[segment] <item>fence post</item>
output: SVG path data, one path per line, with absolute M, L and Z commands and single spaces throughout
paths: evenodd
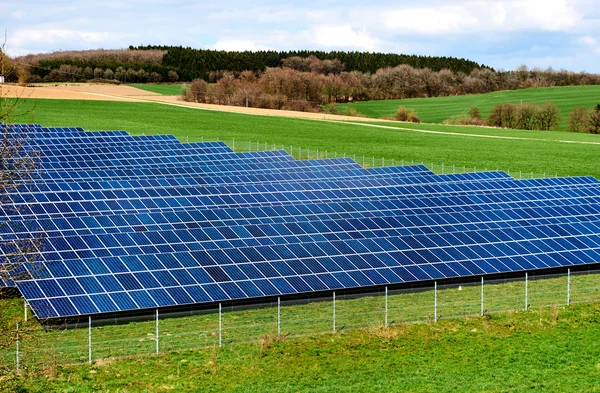
M 442 163 L 441 166 L 442 166 L 441 171 L 442 174 L 444 174 L 444 163 Z
M 483 316 L 484 314 L 484 278 L 482 275 L 481 280 L 481 303 L 480 316 Z
M 280 297 L 278 297 L 277 300 L 277 335 L 279 339 L 281 332 L 281 308 Z
M 571 301 L 571 279 L 570 268 L 568 268 L 567 283 L 567 305 L 570 305 Z
M 310 148 L 307 148 L 307 159 L 311 160 L 310 159 Z
M 92 319 L 91 314 L 88 318 L 88 363 L 91 364 L 92 362 Z
M 156 347 L 156 354 L 160 353 L 159 352 L 159 311 L 160 310 L 156 309 L 156 324 L 155 329 Z
M 235 141 L 233 137 L 232 140 L 232 150 L 235 151 Z
M 219 347 L 222 347 L 222 306 L 220 302 L 219 305 Z
M 385 320 L 384 325 L 387 329 L 388 325 L 388 288 L 386 285 L 385 290 Z
M 24 321 L 27 322 L 28 320 L 28 312 L 27 307 L 28 307 L 26 299 L 24 299 Z
M 437 281 L 434 281 L 434 321 L 437 322 Z
M 19 323 L 16 323 L 16 370 L 18 371 L 20 368 L 19 340 Z
M 528 310 L 528 274 L 526 271 L 525 276 L 525 310 Z
M 365 164 L 365 157 L 363 154 L 363 163 L 362 165 L 364 168 Z
M 335 291 L 333 291 L 333 333 L 337 332 L 336 331 L 336 300 Z
M 372 167 L 375 167 L 375 160 L 373 155 L 372 158 Z

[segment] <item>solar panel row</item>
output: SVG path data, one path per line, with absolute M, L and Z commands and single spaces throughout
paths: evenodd
M 123 132 L 86 132 L 79 128 L 47 129 L 38 125 L 0 126 L 2 130 L 26 135 L 29 149 L 39 152 L 41 158 L 30 185 L 12 193 L 0 209 L 4 223 L 0 228 L 4 261 L 15 251 L 12 241 L 42 236 L 36 261 L 17 271 L 29 275 L 15 283 L 39 318 L 55 318 L 292 294 L 541 269 L 600 262 L 600 182 L 591 177 L 515 180 L 502 171 L 437 176 L 423 166 L 364 169 L 348 158 L 297 162 L 284 151 L 236 153 L 222 143 L 181 144 L 172 136 L 133 137 Z

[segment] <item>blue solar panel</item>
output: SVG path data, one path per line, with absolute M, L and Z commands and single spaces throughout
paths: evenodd
M 182 144 L 170 136 L 132 137 L 122 132 L 86 132 L 79 128 L 49 129 L 37 126 L 15 125 L 14 130 L 28 136 L 29 147 L 43 154 L 31 184 L 13 193 L 1 209 L 5 223 L 0 229 L 4 255 L 11 253 L 10 242 L 45 233 L 36 261 L 26 266 L 30 278 L 15 283 L 39 318 L 55 318 L 281 295 L 543 269 L 600 262 L 600 183 L 591 177 L 515 180 L 502 171 L 438 176 L 422 166 L 364 169 L 349 159 L 295 161 L 283 151 L 235 153 L 222 143 Z

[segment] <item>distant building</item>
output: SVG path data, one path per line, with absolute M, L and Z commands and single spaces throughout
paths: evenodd
M 0 83 L 4 83 L 4 76 L 2 75 L 0 75 Z

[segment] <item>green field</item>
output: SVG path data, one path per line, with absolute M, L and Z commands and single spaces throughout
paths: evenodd
M 336 105 L 343 115 L 349 108 L 354 108 L 367 117 L 380 118 L 387 116 L 394 116 L 398 107 L 402 106 L 415 109 L 421 121 L 428 123 L 442 123 L 447 119 L 453 116 L 467 113 L 470 107 L 477 106 L 480 110 L 482 117 L 487 117 L 491 109 L 498 103 L 508 103 L 519 104 L 520 102 L 542 104 L 549 101 L 554 103 L 560 108 L 562 119 L 562 127 L 566 127 L 566 121 L 569 114 L 573 109 L 582 106 L 590 108 L 600 103 L 600 86 L 574 86 L 570 87 L 556 87 L 528 89 L 449 97 L 442 97 L 415 99 L 395 100 L 368 101 Z
M 182 90 L 183 84 L 128 84 L 128 86 L 151 92 L 156 93 L 163 95 L 180 95 Z
M 80 126 L 90 130 L 126 130 L 134 134 L 172 133 L 185 141 L 214 140 L 221 139 L 231 144 L 233 139 L 237 148 L 248 147 L 248 141 L 261 142 L 260 149 L 284 146 L 289 151 L 293 147 L 295 156 L 301 146 L 305 158 L 307 149 L 314 155 L 318 149 L 321 157 L 327 151 L 328 156 L 347 154 L 361 162 L 362 156 L 375 157 L 377 163 L 383 157 L 389 165 L 393 158 L 395 163 L 406 162 L 443 163 L 448 171 L 452 166 L 482 169 L 500 169 L 509 171 L 563 176 L 590 175 L 600 178 L 600 167 L 596 162 L 600 152 L 600 137 L 596 135 L 560 132 L 523 131 L 473 127 L 462 127 L 424 124 L 388 123 L 382 124 L 385 128 L 375 128 L 371 125 L 363 125 L 238 114 L 178 107 L 154 103 L 130 103 L 99 101 L 39 100 L 36 104 L 33 121 L 46 126 Z M 429 130 L 435 133 L 421 132 L 413 130 Z M 31 121 L 30 115 L 20 121 Z
M 600 388 L 600 345 L 597 338 L 600 333 L 600 304 L 538 309 L 527 312 L 496 314 L 482 318 L 466 318 L 426 324 L 402 325 L 391 327 L 279 340 L 271 336 L 258 343 L 219 347 L 215 345 L 199 351 L 190 350 L 163 355 L 104 361 L 93 365 L 57 366 L 43 372 L 37 370 L 4 376 L 0 384 L 0 392 L 150 392 L 165 391 L 188 392 L 379 392 L 383 391 L 438 392 L 521 392 L 525 391 L 562 392 L 597 392 Z

